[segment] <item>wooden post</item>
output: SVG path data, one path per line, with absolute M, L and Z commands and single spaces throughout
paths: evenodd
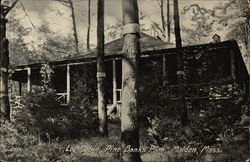
M 71 65 L 67 64 L 67 77 L 66 81 L 67 85 L 67 104 L 69 104 L 70 98 L 70 66 Z
M 116 74 L 116 62 L 117 61 L 113 60 L 113 105 L 117 104 L 117 89 Z
M 22 96 L 22 83 L 23 82 L 19 81 L 19 96 Z
M 27 71 L 27 91 L 30 92 L 31 92 L 32 85 L 31 80 L 31 68 L 28 68 Z
M 236 74 L 235 61 L 234 53 L 231 49 L 230 51 L 230 55 L 231 65 L 231 74 L 234 81 L 235 83 L 236 79 Z
M 163 67 L 162 65 L 163 69 L 162 68 L 163 75 L 163 86 L 166 86 L 167 82 L 167 77 L 166 64 L 166 55 L 163 55 L 163 63 L 162 61 Z

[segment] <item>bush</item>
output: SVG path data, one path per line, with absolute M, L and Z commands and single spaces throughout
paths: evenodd
M 177 102 L 171 101 L 169 97 L 167 92 L 162 89 L 154 89 L 154 91 L 150 91 L 147 87 L 147 91 L 141 91 L 139 97 L 139 103 L 140 111 L 139 116 L 140 122 L 142 126 L 147 128 L 149 139 L 148 139 L 150 143 L 155 144 L 159 146 L 163 146 L 167 144 L 172 146 L 177 144 L 181 144 L 184 140 L 188 141 L 187 137 L 183 136 L 182 128 L 178 106 Z M 172 139 L 170 140 L 164 141 L 167 139 Z
M 36 145 L 38 142 L 37 138 L 35 136 L 27 134 L 27 132 L 14 123 L 12 123 L 4 121 L 0 121 L 0 157 L 2 158 L 6 158 L 10 156 L 14 153 L 21 150 L 22 149 L 29 146 Z
M 152 80 L 152 78 L 158 78 L 156 77 L 151 77 L 151 81 L 146 80 L 150 78 L 143 77 L 139 94 L 140 120 L 142 126 L 147 128 L 148 138 L 148 143 L 171 149 L 175 146 L 189 146 L 197 148 L 201 148 L 205 146 L 217 147 L 222 149 L 223 153 L 231 156 L 221 157 L 217 159 L 225 159 L 227 158 L 236 160 L 231 154 L 235 154 L 237 160 L 244 158 L 243 154 L 247 153 L 246 144 L 242 147 L 245 149 L 239 149 L 245 153 L 237 152 L 237 144 L 242 146 L 242 143 L 247 143 L 247 139 L 246 132 L 240 124 L 241 116 L 242 114 L 246 113 L 246 109 L 249 105 L 243 93 L 236 84 L 230 84 L 224 80 L 220 82 L 213 83 L 213 87 L 209 88 L 210 99 L 199 99 L 187 100 L 186 105 L 188 110 L 191 126 L 191 134 L 187 134 L 181 123 L 180 111 L 178 106 L 178 102 L 170 99 L 168 87 L 163 88 L 157 85 L 161 84 L 161 80 Z M 192 155 L 184 158 L 192 160 L 199 160 L 207 156 L 203 154 L 198 154 L 196 155 Z M 181 156 L 176 158 L 180 160 Z M 228 97 L 226 99 L 222 97 Z
M 74 138 L 87 137 L 92 134 L 96 132 L 97 124 L 97 116 L 92 108 L 93 100 L 95 97 L 94 89 L 89 88 L 90 86 L 86 86 L 86 80 L 80 79 L 85 77 L 80 77 L 79 73 L 73 73 L 75 74 L 72 87 L 71 102 L 68 106 L 61 106 L 58 100 L 56 92 L 50 87 L 53 87 L 51 83 L 54 74 L 53 67 L 47 64 L 44 64 L 41 69 L 40 72 L 43 79 L 41 80 L 42 86 L 40 87 L 33 88 L 32 92 L 28 93 L 23 96 L 22 101 L 23 108 L 17 109 L 16 116 L 16 122 L 20 128 L 24 128 L 27 132 L 32 134 L 37 135 L 44 141 L 49 141 L 67 138 Z M 93 84 L 93 81 L 88 79 L 88 84 Z
M 55 138 L 60 135 L 60 129 L 55 122 L 55 119 L 58 119 L 60 116 L 60 112 L 63 109 L 57 101 L 56 98 L 56 93 L 52 90 L 50 90 L 46 93 L 42 90 L 39 88 L 34 88 L 32 92 L 25 94 L 23 98 L 22 99 L 22 103 L 24 107 L 18 111 L 16 117 L 16 121 L 14 122 L 18 123 L 24 127 L 29 133 L 34 134 L 39 136 L 44 140 L 50 140 L 51 138 Z
M 93 114 L 88 107 L 72 107 L 72 105 L 68 106 L 62 106 L 58 103 L 57 98 L 55 91 L 51 90 L 47 90 L 45 94 L 43 90 L 39 89 L 35 89 L 30 93 L 26 94 L 23 98 L 23 103 L 24 107 L 17 112 L 17 117 L 16 123 L 27 130 L 29 133 L 37 135 L 44 141 L 53 142 L 51 141 L 60 139 L 69 138 L 76 138 L 85 137 L 95 132 L 96 126 L 95 122 L 95 118 Z
M 72 119 L 72 125 L 75 125 L 76 127 L 83 128 L 89 128 L 81 130 L 81 134 L 85 136 L 92 136 L 96 135 L 97 131 L 98 124 L 97 107 L 97 102 L 96 98 L 97 98 L 95 77 L 93 78 L 87 74 L 86 73 L 83 77 L 81 71 L 77 71 L 77 69 L 74 70 L 76 70 L 72 78 L 73 82 L 73 84 L 71 87 L 72 92 L 71 93 L 71 97 L 69 105 L 69 109 L 71 113 L 72 114 L 68 114 L 68 118 L 73 118 L 75 122 L 74 123 Z

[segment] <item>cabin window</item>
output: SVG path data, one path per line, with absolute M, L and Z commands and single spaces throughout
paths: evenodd
M 65 93 L 67 88 L 66 87 L 67 83 L 66 85 L 66 66 L 58 66 L 60 67 L 55 67 L 54 71 L 54 75 L 55 77 L 53 78 L 54 86 L 58 94 L 59 93 Z

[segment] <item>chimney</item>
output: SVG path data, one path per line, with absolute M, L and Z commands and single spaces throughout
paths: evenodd
M 216 43 L 221 42 L 221 38 L 218 34 L 214 34 L 213 38 L 212 36 L 213 42 L 214 43 Z

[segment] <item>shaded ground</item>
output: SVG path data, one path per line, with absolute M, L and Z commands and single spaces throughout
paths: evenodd
M 120 126 L 119 122 L 114 122 L 109 124 L 109 138 L 92 137 L 87 139 L 86 138 L 71 140 L 65 140 L 60 142 L 56 141 L 53 141 L 49 143 L 45 143 L 41 142 L 37 143 L 33 143 L 33 141 L 37 141 L 36 137 L 29 135 L 25 135 L 21 136 L 14 128 L 12 124 L 6 124 L 0 126 L 0 162 L 11 161 L 17 161 L 21 162 L 32 161 L 50 161 L 54 162 L 69 161 L 75 161 L 98 162 L 112 162 L 119 161 L 119 153 L 116 152 L 115 148 L 119 148 L 120 140 Z M 141 153 L 142 161 L 174 161 L 175 156 L 172 151 L 164 152 L 159 150 L 151 152 L 147 151 Z M 141 142 L 141 146 L 146 149 L 149 149 L 148 143 L 146 140 L 146 134 L 145 129 L 141 129 Z M 215 157 L 208 154 L 203 159 L 198 161 L 213 161 Z M 243 150 L 240 150 L 241 146 L 237 149 L 239 155 L 242 154 Z M 177 155 L 180 157 L 184 157 L 185 156 L 184 152 Z M 222 155 L 218 158 L 228 158 L 228 155 Z M 238 154 L 234 152 L 231 156 L 235 156 Z M 228 149 L 235 150 L 235 148 L 230 148 L 228 145 Z M 113 149 L 111 152 L 109 147 Z

